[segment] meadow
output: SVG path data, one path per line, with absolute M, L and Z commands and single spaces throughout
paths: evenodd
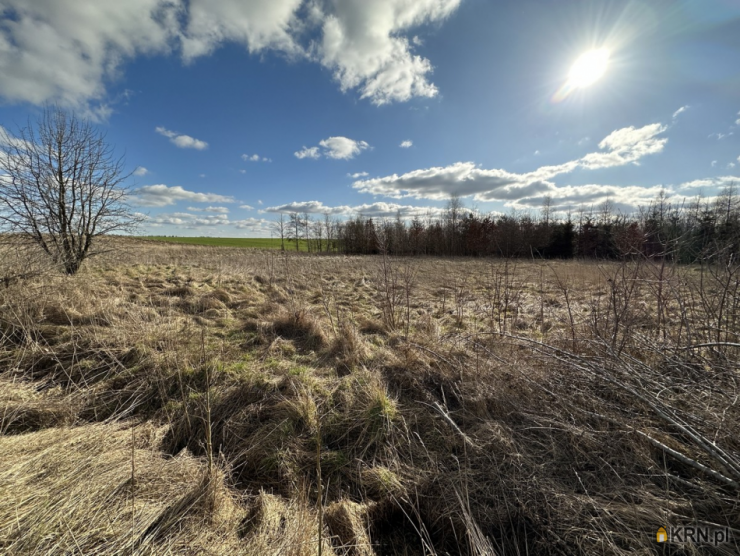
M 281 249 L 282 243 L 280 238 L 231 238 L 209 237 L 149 236 L 143 236 L 139 239 L 154 241 L 193 245 L 219 246 L 249 248 L 270 249 Z M 295 242 L 286 240 L 284 243 L 286 250 L 296 251 L 296 246 Z M 299 240 L 298 245 L 298 251 L 307 251 L 307 242 L 304 240 Z
M 0 550 L 4 554 L 487 555 L 737 554 L 740 549 L 740 389 L 740 265 L 732 257 L 712 265 L 676 265 L 659 259 L 637 258 L 620 262 L 324 255 L 117 238 L 109 240 L 114 250 L 88 261 L 76 276 L 50 272 L 6 284 L 0 291 Z M 733 539 L 719 546 L 656 543 L 656 530 L 681 525 L 729 528 Z

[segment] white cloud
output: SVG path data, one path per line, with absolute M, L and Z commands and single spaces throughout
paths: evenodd
M 295 202 L 273 207 L 267 207 L 263 212 L 282 213 L 318 213 L 343 214 L 349 207 L 344 206 L 338 207 L 331 207 L 325 206 L 321 201 L 306 201 L 302 202 Z
M 429 214 L 438 215 L 444 210 L 437 207 L 423 207 L 381 202 L 350 206 L 346 205 L 338 206 L 328 206 L 319 201 L 305 201 L 303 202 L 295 202 L 273 207 L 266 208 L 264 212 L 273 213 L 293 213 L 326 214 L 346 216 L 361 214 L 368 217 L 385 218 L 395 217 L 400 214 L 401 218 L 409 218 Z
M 688 110 L 690 107 L 689 105 L 685 105 L 683 106 L 682 106 L 673 113 L 672 118 L 675 119 L 681 114 Z
M 576 143 L 580 146 L 582 146 L 590 142 L 591 141 L 590 137 L 585 137 L 581 139 Z
M 369 175 L 368 172 L 364 172 L 351 173 L 353 174 L 348 173 L 347 176 L 354 179 L 358 179 L 363 177 L 367 177 Z
M 402 144 L 398 145 L 402 148 L 409 148 L 413 146 L 413 141 L 409 140 L 405 140 L 400 143 Z
M 579 162 L 582 167 L 590 169 L 605 168 L 624 165 L 630 163 L 635 163 L 644 156 L 661 152 L 668 140 L 667 138 L 660 138 L 656 136 L 666 132 L 667 126 L 657 123 L 638 128 L 630 127 L 614 131 L 599 143 L 599 147 L 607 152 L 592 153 L 583 157 Z
M 699 179 L 683 183 L 678 188 L 682 190 L 704 188 L 713 188 L 715 187 L 720 188 L 740 183 L 740 177 L 734 176 L 720 176 L 718 177 Z
M 188 229 L 213 226 L 228 225 L 230 222 L 227 215 L 220 214 L 210 215 L 196 215 L 188 213 L 178 212 L 173 213 L 166 213 L 147 218 L 146 223 L 149 224 L 179 226 Z
M 295 152 L 293 155 L 300 159 L 307 158 L 317 159 L 323 156 L 327 158 L 348 160 L 354 158 L 356 155 L 370 147 L 368 143 L 364 141 L 358 141 L 340 136 L 334 136 L 320 141 L 319 146 L 309 147 L 303 147 L 302 150 Z
M 713 160 L 712 162 L 711 160 L 711 167 L 716 167 L 716 166 L 718 162 L 717 160 Z
M 442 22 L 459 7 L 460 0 L 346 0 L 339 2 L 319 0 L 128 0 L 124 2 L 63 0 L 2 0 L 3 22 L 0 28 L 0 65 L 3 69 L 3 78 L 0 82 L 0 98 L 10 102 L 28 102 L 39 105 L 53 100 L 70 107 L 89 108 L 103 118 L 111 112 L 106 100 L 106 86 L 119 75 L 127 62 L 139 56 L 178 53 L 186 63 L 211 53 L 225 43 L 238 43 L 254 54 L 271 49 L 292 58 L 310 59 L 329 69 L 343 91 L 358 90 L 361 97 L 377 104 L 436 95 L 437 89 L 428 79 L 433 67 L 430 61 L 413 52 L 420 42 L 410 31 L 422 26 Z
M 153 216 L 143 215 L 139 215 L 145 220 L 145 226 L 151 227 L 172 226 L 178 228 L 189 230 L 193 230 L 218 227 L 223 228 L 233 228 L 241 230 L 246 230 L 260 234 L 268 234 L 270 229 L 270 221 L 263 219 L 252 218 L 236 220 L 230 220 L 226 214 L 201 215 L 182 212 L 176 212 L 172 213 L 164 213 Z
M 727 164 L 727 168 L 730 169 L 734 168 L 736 165 L 735 163 L 731 162 Z
M 254 207 L 250 206 L 251 205 L 243 204 L 245 205 L 240 205 L 239 208 L 247 210 L 254 210 Z
M 351 159 L 362 151 L 369 148 L 369 144 L 364 141 L 357 141 L 341 136 L 330 137 L 319 142 L 319 144 L 324 150 L 323 152 L 326 157 L 334 159 Z
M 263 201 L 262 200 L 258 200 L 258 205 L 261 205 L 259 206 L 263 205 Z
M 149 170 L 145 167 L 139 166 L 134 170 L 133 175 L 138 176 L 145 176 L 149 174 Z
M 268 220 L 255 218 L 248 218 L 229 222 L 231 225 L 241 230 L 246 230 L 261 234 L 268 234 L 271 230 L 270 226 L 273 223 Z
M 198 150 L 203 150 L 208 147 L 208 143 L 204 141 L 199 140 L 187 135 L 177 133 L 160 126 L 155 128 L 156 132 L 170 139 L 171 142 L 180 148 L 192 148 Z
M 716 140 L 721 140 L 729 136 L 735 135 L 733 134 L 735 133 L 731 131 L 727 134 L 723 133 L 714 133 L 709 135 L 708 138 L 716 137 L 718 139 Z
M 315 159 L 320 158 L 319 149 L 318 147 L 309 147 L 303 146 L 303 148 L 299 151 L 294 152 L 294 156 L 300 159 L 308 158 Z
M 0 65 L 3 75 L 0 85 L 0 97 L 10 102 L 28 102 L 41 105 L 49 101 L 56 101 L 68 107 L 83 108 L 92 101 L 95 105 L 94 112 L 104 117 L 110 110 L 105 104 L 105 83 L 116 76 L 122 60 L 144 54 L 168 53 L 175 43 L 177 15 L 180 8 L 179 1 L 153 0 L 128 0 L 124 2 L 81 2 L 73 0 L 3 0 L 0 9 L 4 12 L 0 34 Z
M 298 24 L 296 12 L 303 0 L 264 0 L 260 1 L 226 0 L 191 0 L 187 25 L 182 34 L 182 48 L 184 59 L 189 60 L 212 53 L 219 45 L 228 42 L 235 42 L 244 44 L 250 52 L 254 53 L 267 49 L 272 49 L 296 55 L 303 51 L 295 41 L 292 31 L 300 31 L 294 27 Z
M 581 206 L 590 206 L 597 207 L 608 201 L 615 210 L 633 210 L 638 207 L 647 205 L 662 193 L 666 196 L 669 201 L 676 198 L 672 190 L 668 189 L 661 185 L 648 187 L 638 186 L 620 186 L 596 184 L 557 187 L 549 191 L 544 195 L 535 195 L 509 201 L 505 205 L 518 209 L 535 209 L 541 207 L 547 198 L 549 199 L 553 210 L 566 210 Z
M 2 126 L 0 126 L 0 146 L 17 147 L 23 148 L 25 144 L 23 140 L 16 137 L 12 134 L 6 129 Z
M 133 191 L 133 201 L 140 206 L 160 207 L 172 205 L 179 201 L 186 201 L 202 203 L 231 203 L 236 201 L 232 197 L 211 193 L 199 193 L 186 190 L 180 186 L 175 186 L 169 187 L 166 185 L 159 184 L 144 186 Z
M 346 0 L 342 2 L 313 3 L 316 18 L 321 21 L 323 36 L 316 49 L 315 55 L 325 67 L 331 68 L 343 91 L 358 88 L 362 98 L 367 98 L 376 104 L 407 100 L 413 97 L 434 97 L 438 89 L 426 79 L 432 68 L 430 61 L 413 53 L 413 43 L 405 35 L 409 30 L 425 24 L 444 21 L 459 5 L 461 0 L 373 0 Z
M 665 131 L 666 127 L 660 124 L 653 124 L 640 128 L 630 127 L 614 131 L 599 143 L 600 151 L 588 154 L 577 160 L 553 166 L 544 166 L 528 173 L 514 173 L 501 169 L 481 169 L 471 162 L 460 162 L 447 166 L 415 170 L 399 176 L 395 174 L 384 177 L 355 181 L 353 187 L 361 192 L 397 198 L 410 197 L 440 200 L 447 199 L 450 195 L 471 196 L 480 201 L 507 200 L 518 199 L 556 190 L 556 186 L 549 181 L 556 176 L 569 173 L 577 169 L 593 170 L 636 163 L 644 156 L 661 152 L 668 140 L 657 136 Z
M 226 207 L 214 206 L 209 206 L 204 208 L 188 207 L 187 210 L 194 212 L 206 212 L 224 214 L 228 214 L 230 210 Z
M 535 156 L 539 156 L 540 155 L 540 151 L 538 150 L 537 150 L 533 153 Z
M 242 160 L 246 161 L 255 162 L 272 162 L 271 158 L 263 157 L 259 156 L 261 155 L 256 154 L 250 155 L 246 154 L 242 154 L 241 156 Z

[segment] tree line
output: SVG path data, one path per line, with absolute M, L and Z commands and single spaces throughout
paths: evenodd
M 331 252 L 349 254 L 381 254 L 398 255 L 531 257 L 568 259 L 573 258 L 617 259 L 640 256 L 669 258 L 678 262 L 693 262 L 705 256 L 722 251 L 736 256 L 740 251 L 740 201 L 734 185 L 729 185 L 711 203 L 700 198 L 679 204 L 671 203 L 663 193 L 651 203 L 630 214 L 616 213 L 608 200 L 599 207 L 558 216 L 550 209 L 551 201 L 547 199 L 538 214 L 522 212 L 499 215 L 481 213 L 465 208 L 458 198 L 451 199 L 441 215 L 429 214 L 406 220 L 399 215 L 394 218 L 374 218 L 360 215 L 342 222 L 326 213 L 318 217 L 305 213 L 280 214 L 274 226 L 274 234 L 280 238 L 282 249 L 297 249 L 301 243 L 311 252 Z

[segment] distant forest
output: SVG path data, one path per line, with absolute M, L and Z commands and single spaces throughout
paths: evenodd
M 672 204 L 662 195 L 649 205 L 629 214 L 614 213 L 608 201 L 597 209 L 585 210 L 559 218 L 555 217 L 547 200 L 537 215 L 516 212 L 506 215 L 487 215 L 466 209 L 458 199 L 452 198 L 441 215 L 430 215 L 406 221 L 399 216 L 395 218 L 375 219 L 359 215 L 346 221 L 337 221 L 327 214 L 320 219 L 299 213 L 281 214 L 275 225 L 275 234 L 282 240 L 284 249 L 297 248 L 296 239 L 307 241 L 309 251 L 354 254 L 420 255 L 481 257 L 485 256 L 570 259 L 575 258 L 615 259 L 640 256 L 669 258 L 678 262 L 693 262 L 720 252 L 736 258 L 740 255 L 740 200 L 734 186 L 729 186 L 711 202 L 699 199 L 679 205 Z

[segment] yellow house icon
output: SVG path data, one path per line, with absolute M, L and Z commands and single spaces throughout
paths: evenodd
M 665 528 L 664 527 L 660 527 L 657 532 L 657 541 L 658 543 L 667 542 L 667 533 Z

